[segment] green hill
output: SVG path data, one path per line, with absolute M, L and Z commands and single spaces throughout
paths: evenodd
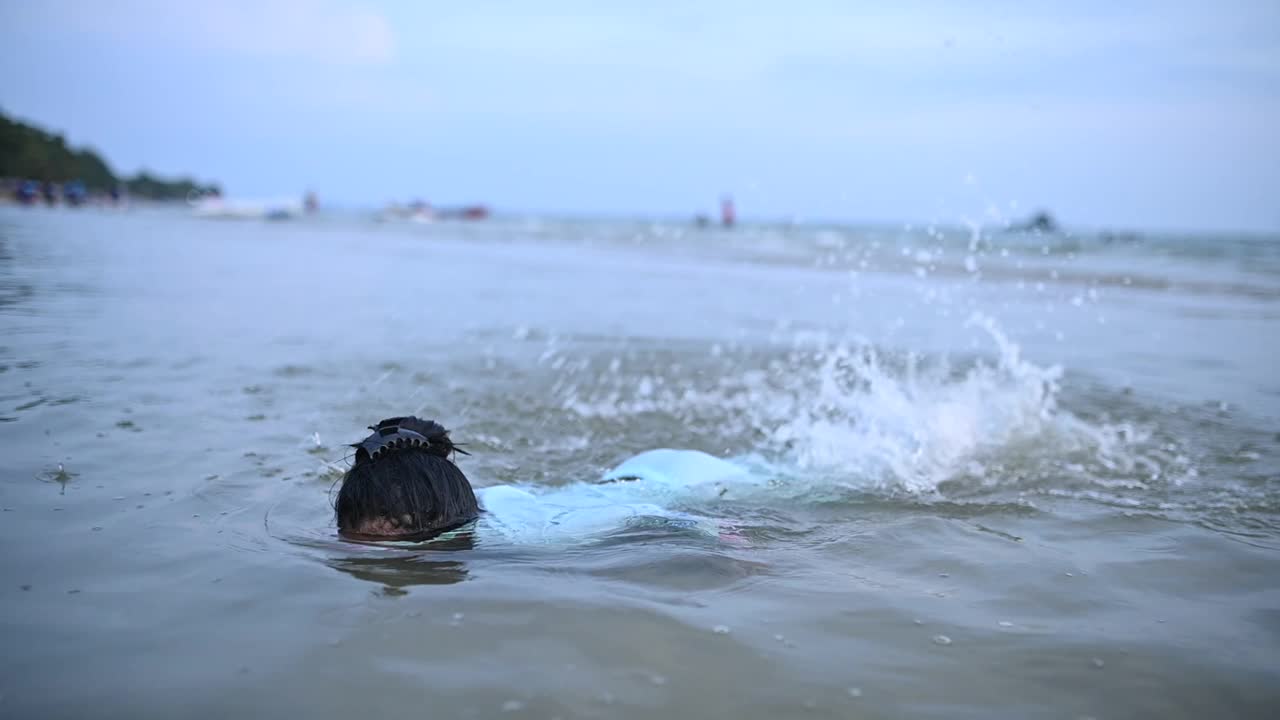
M 22 122 L 0 113 L 0 177 L 60 182 L 79 180 L 91 191 L 106 191 L 122 183 L 131 195 L 158 200 L 186 199 L 191 192 L 218 192 L 217 184 L 201 184 L 189 178 L 164 179 L 143 171 L 132 177 L 117 176 L 106 162 L 93 149 L 69 147 L 62 136 Z

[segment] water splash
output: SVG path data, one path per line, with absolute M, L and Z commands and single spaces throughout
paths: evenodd
M 775 400 L 757 420 L 762 427 L 783 418 L 770 435 L 787 450 L 785 456 L 799 471 L 850 476 L 857 485 L 920 492 L 935 490 L 939 483 L 974 468 L 973 460 L 985 451 L 1039 435 L 1055 417 L 1061 368 L 1042 368 L 1022 359 L 1019 347 L 1008 339 L 988 317 L 976 316 L 969 323 L 986 331 L 999 350 L 995 362 L 980 361 L 959 374 L 946 361 L 927 365 L 911 354 L 899 368 L 888 364 L 874 348 L 839 346 L 823 353 L 824 359 L 808 385 Z
M 562 410 L 582 421 L 615 425 L 632 432 L 645 421 L 662 428 L 677 428 L 697 434 L 699 446 L 732 457 L 772 480 L 743 491 L 822 502 L 856 494 L 961 495 L 1004 490 L 1029 490 L 1048 495 L 1101 493 L 1110 499 L 1175 483 L 1195 473 L 1188 459 L 1138 422 L 1082 418 L 1060 407 L 1062 368 L 1031 363 L 991 317 L 974 314 L 966 323 L 988 341 L 992 354 L 957 366 L 947 359 L 892 353 L 863 342 L 833 342 L 822 336 L 795 334 L 786 350 L 765 355 L 721 350 L 698 360 L 658 361 L 651 357 L 614 358 L 576 366 L 558 365 L 566 374 L 555 384 Z M 684 446 L 687 442 L 659 440 L 663 444 Z

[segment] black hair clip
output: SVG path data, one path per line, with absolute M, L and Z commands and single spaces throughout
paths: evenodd
M 369 462 L 384 456 L 393 450 L 420 447 L 444 458 L 451 452 L 467 453 L 448 439 L 448 431 L 434 421 L 422 421 L 415 417 L 403 417 L 383 420 L 376 426 L 368 426 L 374 432 L 360 442 L 350 446 L 356 448 L 356 462 Z M 415 425 L 430 434 L 410 429 L 405 425 Z

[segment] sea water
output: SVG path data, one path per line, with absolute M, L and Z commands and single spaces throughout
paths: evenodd
M 1280 698 L 1280 380 L 1274 370 L 1280 315 L 1280 239 L 1270 237 L 1005 233 L 996 228 L 748 225 L 727 232 L 673 222 L 510 218 L 482 224 L 391 225 L 345 215 L 290 223 L 216 223 L 161 209 L 118 212 L 0 208 L 0 715 L 7 717 L 1017 717 L 1266 717 Z M 584 541 L 507 542 L 490 534 L 407 548 L 345 543 L 334 535 L 331 501 L 354 442 L 379 418 L 412 413 L 442 421 L 471 454 L 458 462 L 477 487 L 510 486 L 543 496 L 610 491 L 716 527 L 622 519 Z M 627 485 L 607 471 L 656 447 L 699 450 L 747 471 L 733 482 Z

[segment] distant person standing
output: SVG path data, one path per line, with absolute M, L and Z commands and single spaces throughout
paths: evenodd
M 721 218 L 722 226 L 726 228 L 732 228 L 736 222 L 736 214 L 733 199 L 727 195 L 721 198 Z
M 65 183 L 62 188 L 62 196 L 67 205 L 73 207 L 77 207 L 83 205 L 88 199 L 88 192 L 86 187 L 83 182 L 77 179 Z
M 29 206 L 34 204 L 39 196 L 41 188 L 40 183 L 30 180 L 25 180 L 20 182 L 15 192 L 15 196 L 18 202 L 23 205 Z

